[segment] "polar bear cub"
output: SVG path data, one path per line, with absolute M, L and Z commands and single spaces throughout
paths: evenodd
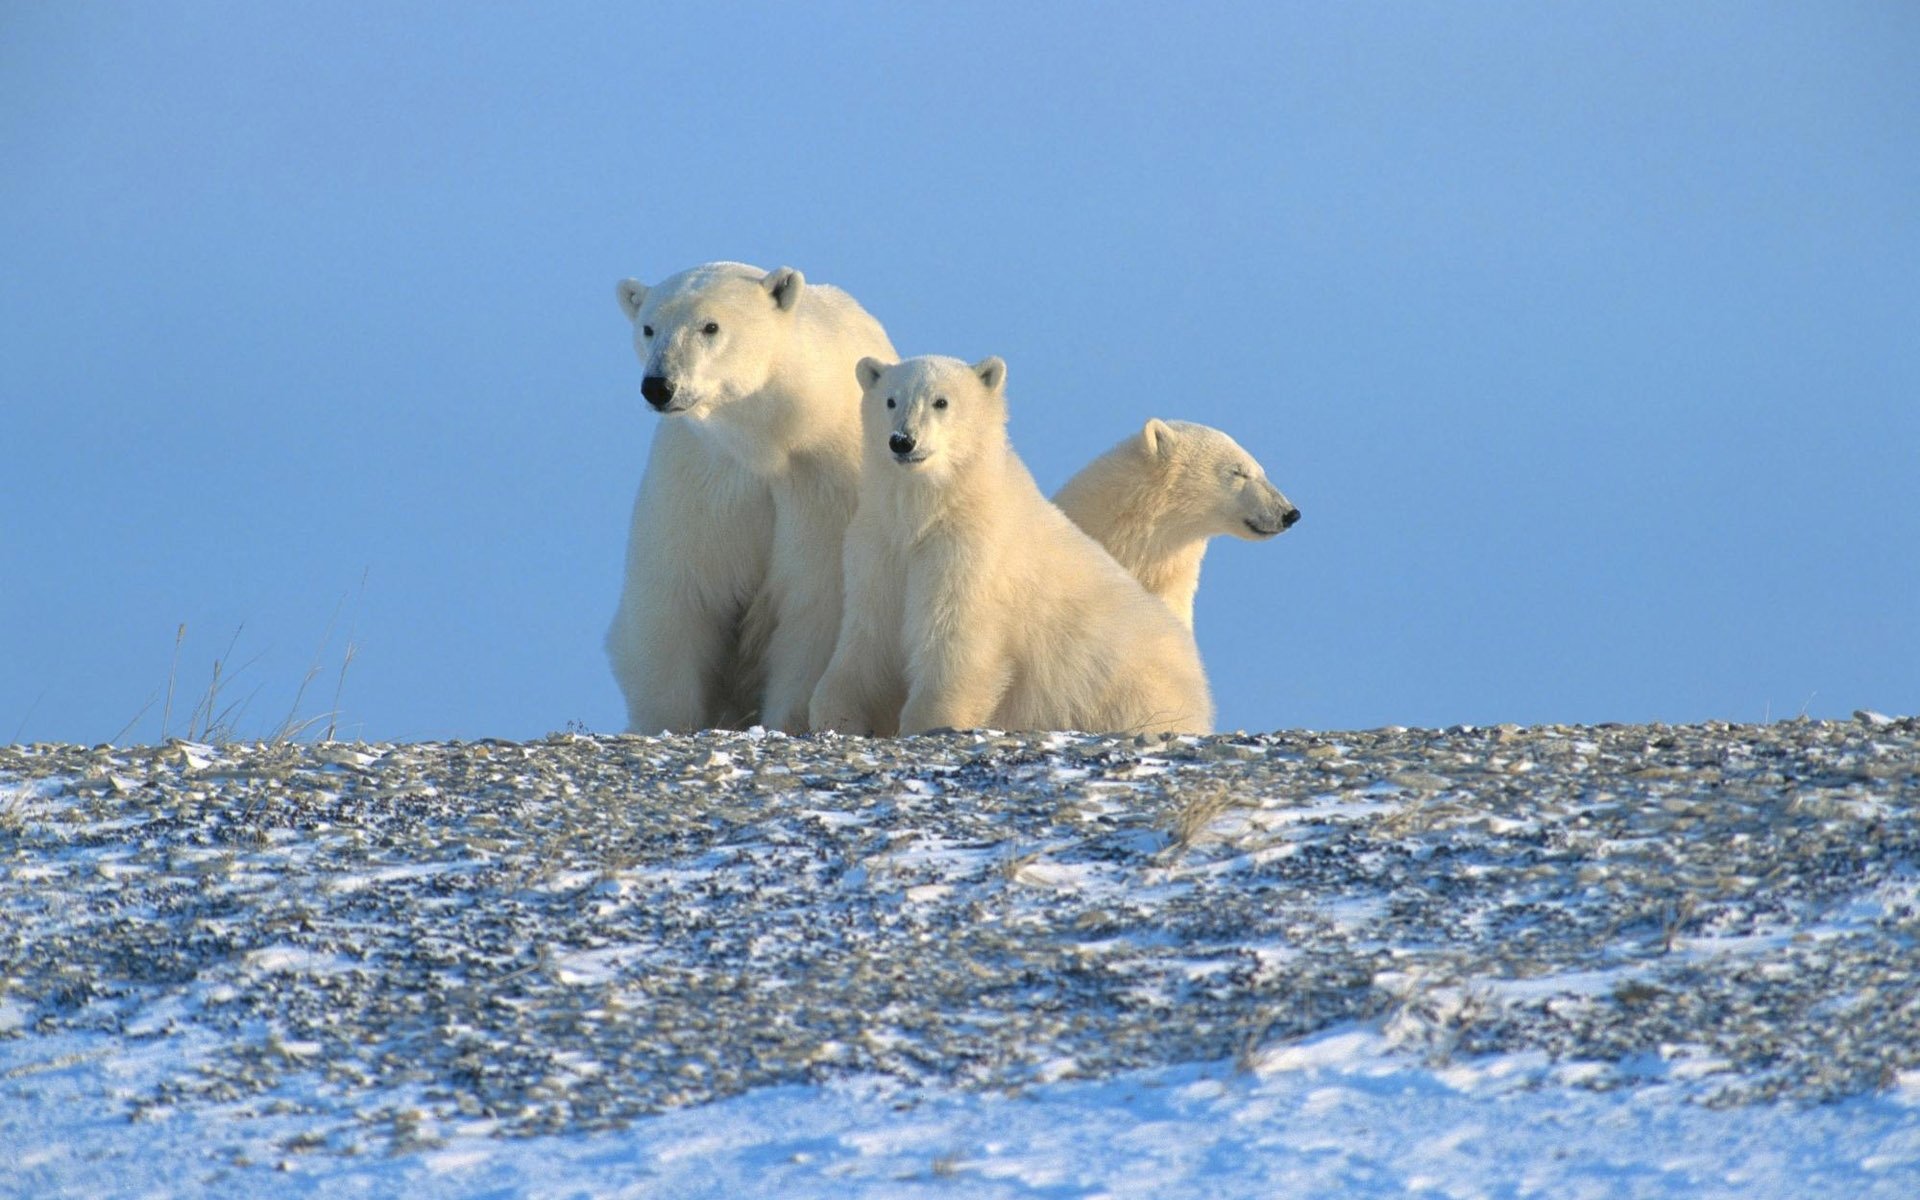
M 868 357 L 857 366 L 866 457 L 859 504 L 845 541 L 845 610 L 833 658 L 812 699 L 813 727 L 860 733 L 913 733 L 941 727 L 1208 732 L 1213 718 L 1208 685 L 1191 632 L 1042 494 L 1006 437 L 1005 363 L 995 357 L 970 365 L 950 357 L 921 357 L 894 364 Z
M 1274 537 L 1297 523 L 1301 512 L 1268 479 L 1261 466 L 1225 432 L 1192 422 L 1152 420 L 1137 435 L 1127 438 L 1076 474 L 1056 495 L 1053 501 L 1191 629 L 1193 606 L 1207 541 L 1223 533 L 1254 541 Z
M 829 286 L 809 285 L 800 272 L 719 261 L 690 269 L 651 287 L 629 278 L 617 288 L 643 369 L 641 394 L 662 418 L 632 515 L 624 587 L 606 645 L 635 731 L 688 730 L 755 719 L 787 731 L 804 730 L 809 698 L 832 652 L 841 611 L 840 544 L 855 504 L 860 457 L 860 391 L 852 371 L 862 356 L 894 353 L 885 331 L 850 295 Z

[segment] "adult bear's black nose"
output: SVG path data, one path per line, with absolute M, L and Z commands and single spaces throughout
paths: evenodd
M 889 439 L 889 446 L 892 452 L 897 455 L 905 455 L 911 453 L 917 444 L 913 437 L 899 433 L 893 433 Z
M 663 376 L 649 375 L 643 379 L 641 390 L 644 398 L 657 410 L 664 410 L 671 402 L 675 392 L 675 386 Z
M 1296 508 L 1290 507 L 1283 514 L 1280 521 L 1282 529 L 1290 528 L 1301 519 L 1301 512 Z

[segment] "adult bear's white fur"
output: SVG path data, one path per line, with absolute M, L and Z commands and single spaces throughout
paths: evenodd
M 892 365 L 870 357 L 859 364 L 866 459 L 858 510 L 847 532 L 845 551 L 847 604 L 832 662 L 813 698 L 813 726 L 862 733 L 913 733 L 941 727 L 1207 732 L 1213 708 L 1192 633 L 1043 495 L 1006 438 L 1005 365 L 995 357 L 970 366 L 956 359 L 927 356 Z
M 1261 466 L 1226 433 L 1194 422 L 1154 420 L 1078 472 L 1056 495 L 1055 503 L 1155 595 L 1168 605 L 1189 629 L 1207 540 L 1222 533 L 1254 541 L 1276 536 L 1299 519 L 1299 510 L 1270 482 Z
M 635 731 L 688 730 L 753 719 L 790 731 L 804 730 L 809 697 L 832 652 L 841 610 L 840 542 L 854 506 L 860 458 L 859 391 L 852 369 L 862 356 L 894 353 L 885 332 L 848 294 L 829 286 L 808 284 L 800 272 L 720 262 L 693 268 L 650 288 L 629 278 L 617 289 L 644 369 L 643 390 L 663 416 L 633 511 L 623 592 L 605 643 Z

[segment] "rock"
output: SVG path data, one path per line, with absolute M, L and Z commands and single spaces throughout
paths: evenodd
M 1920 725 L 1862 718 L 1845 723 L 1357 731 L 1184 739 L 966 733 L 910 739 L 752 735 L 558 737 L 531 743 L 0 750 L 0 1033 L 51 1040 L 110 1021 L 193 1057 L 179 1080 L 125 1098 L 135 1111 L 313 1095 L 316 1150 L 426 1136 L 441 1122 L 486 1117 L 502 1135 L 597 1129 L 770 1084 L 847 1074 L 993 1090 L 1026 1085 L 1063 1063 L 1092 1080 L 1140 1067 L 1231 1058 L 1256 1026 L 1275 1048 L 1332 1025 L 1389 1022 L 1415 1052 L 1528 1054 L 1590 1068 L 1596 1086 L 1641 1086 L 1634 1064 L 1662 1045 L 1699 1046 L 1714 1104 L 1872 1093 L 1886 1072 L 1920 1070 L 1910 1008 L 1919 967 L 1911 864 L 1920 860 Z

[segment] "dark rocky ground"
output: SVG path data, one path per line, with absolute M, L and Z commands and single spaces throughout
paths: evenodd
M 956 734 L 887 741 L 724 734 L 669 738 L 568 736 L 530 743 L 0 748 L 0 1033 L 18 1062 L 72 1030 L 106 1030 L 132 1043 L 193 1045 L 176 1075 L 123 1097 L 131 1116 L 212 1102 L 310 1112 L 313 1146 L 403 1145 L 420 1118 L 484 1120 L 517 1134 L 595 1128 L 763 1085 L 864 1072 L 991 1089 L 1191 1060 L 1242 1058 L 1343 1021 L 1376 1023 L 1410 1053 L 1431 1058 L 1536 1049 L 1593 1088 L 1688 1077 L 1705 1103 L 1829 1099 L 1878 1089 L 1920 1061 L 1920 724 L 1864 714 L 1856 721 L 1286 733 L 1162 741 Z

